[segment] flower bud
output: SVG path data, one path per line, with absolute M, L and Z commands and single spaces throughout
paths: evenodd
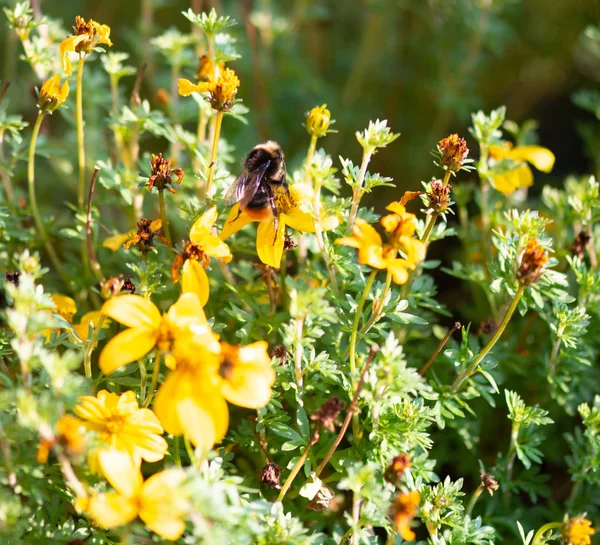
M 453 134 L 441 140 L 438 144 L 438 151 L 440 155 L 440 161 L 439 165 L 445 170 L 457 173 L 463 165 L 468 155 L 469 151 L 466 140 L 460 137 L 456 134 Z
M 69 93 L 69 86 L 66 80 L 60 85 L 60 75 L 54 75 L 45 82 L 41 87 L 38 102 L 38 107 L 42 113 L 52 113 L 64 103 Z
M 591 541 L 590 536 L 594 534 L 595 530 L 592 526 L 592 522 L 584 517 L 583 514 L 569 519 L 561 526 L 561 531 L 564 541 L 564 543 L 572 545 L 590 545 Z
M 448 208 L 451 201 L 450 197 L 451 185 L 449 184 L 445 184 L 439 180 L 433 180 L 430 185 L 430 189 L 427 194 L 428 198 L 428 207 L 433 210 L 437 214 L 443 214 Z
M 326 135 L 329 127 L 331 118 L 330 111 L 326 108 L 327 104 L 324 104 L 319 107 L 315 107 L 308 113 L 307 117 L 306 128 L 309 135 L 316 137 L 322 137 Z
M 548 260 L 548 256 L 543 247 L 539 245 L 538 241 L 534 238 L 530 238 L 521 259 L 521 263 L 517 272 L 517 279 L 521 285 L 529 285 L 537 281 L 543 273 L 543 268 Z

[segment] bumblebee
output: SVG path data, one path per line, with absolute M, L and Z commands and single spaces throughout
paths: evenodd
M 230 206 L 239 202 L 239 214 L 233 221 L 245 210 L 258 220 L 265 219 L 272 213 L 275 223 L 275 229 L 277 233 L 279 212 L 275 196 L 277 192 L 283 190 L 289 195 L 289 189 L 286 179 L 286 166 L 283 152 L 279 144 L 273 141 L 268 141 L 254 147 L 245 158 L 243 170 L 226 193 L 224 200 L 225 205 Z

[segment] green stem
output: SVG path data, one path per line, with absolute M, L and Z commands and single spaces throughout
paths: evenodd
M 526 286 L 522 285 L 518 289 L 498 329 L 485 347 L 480 352 L 467 369 L 461 372 L 454 382 L 452 388 L 452 392 L 457 392 L 460 388 L 465 380 L 472 376 L 476 371 L 479 364 L 491 350 L 500 338 L 507 326 L 513 314 L 517 307 Z
M 177 469 L 181 469 L 182 467 L 180 453 L 180 436 L 175 436 L 174 439 L 173 456 L 174 454 L 174 462 Z
M 311 447 L 317 443 L 319 438 L 319 426 L 316 425 L 310 440 L 301 456 L 293 467 L 282 488 L 276 501 L 278 502 L 282 502 L 294 480 L 307 460 Z
M 139 361 L 140 379 L 140 394 L 139 396 L 140 400 L 144 400 L 146 397 L 147 374 L 146 366 L 143 359 Z
M 46 232 L 39 213 L 36 196 L 35 185 L 35 149 L 40 127 L 45 115 L 42 111 L 37 116 L 33 129 L 29 150 L 28 167 L 28 183 L 29 197 L 32 213 L 37 230 L 42 239 L 49 257 L 55 269 L 60 275 L 66 286 L 70 286 L 69 279 L 64 270 L 52 243 Z
M 77 144 L 78 148 L 79 183 L 78 184 L 78 210 L 84 210 L 85 186 L 85 148 L 84 141 L 83 118 L 82 89 L 83 83 L 83 73 L 85 57 L 80 55 L 78 64 L 77 79 L 76 102 Z
M 382 316 L 386 298 L 391 288 L 392 274 L 388 271 L 386 277 L 384 288 L 377 302 L 373 307 L 371 315 L 367 323 L 360 331 L 361 335 L 367 333 L 371 328 L 374 325 L 380 320 Z
M 166 209 L 164 193 L 164 189 L 158 189 L 159 197 L 159 201 L 160 215 L 165 235 L 169 243 L 172 245 L 172 239 L 170 230 L 170 226 L 166 214 Z
M 93 194 L 96 182 L 100 169 L 99 167 L 95 167 L 93 175 L 90 183 L 90 187 L 88 197 L 86 222 L 85 226 L 86 236 L 86 257 L 95 276 L 99 283 L 101 284 L 104 280 L 100 264 L 97 259 L 93 246 L 91 226 L 92 220 L 92 206 Z
M 216 115 L 215 126 L 212 145 L 211 158 L 209 166 L 208 177 L 206 182 L 205 191 L 205 199 L 209 199 L 209 193 L 212 182 L 214 178 L 215 165 L 218 152 L 221 128 L 222 124 L 223 116 L 224 115 L 222 111 L 218 111 Z
M 151 381 L 150 388 L 148 394 L 143 403 L 143 407 L 145 408 L 149 407 L 152 401 L 158 380 L 161 362 L 161 355 L 158 351 L 154 360 L 154 366 Z
M 467 517 L 468 516 L 471 517 L 472 512 L 475 505 L 477 501 L 481 495 L 484 489 L 484 487 L 480 485 L 474 492 L 470 499 L 465 513 Z
M 366 174 L 368 165 L 373 153 L 373 149 L 365 148 L 364 150 L 360 169 L 353 194 L 352 201 L 352 205 L 348 220 L 348 229 L 351 229 L 354 224 L 357 215 L 358 209 L 363 192 L 363 188 L 362 188 Z
M 350 371 L 353 376 L 356 371 L 356 346 L 359 324 L 361 316 L 367 297 L 370 292 L 372 286 L 378 270 L 373 269 L 368 279 L 360 299 L 355 313 L 352 331 L 351 333 L 349 350 L 350 364 Z
M 295 353 L 294 360 L 296 381 L 298 389 L 298 395 L 301 399 L 303 384 L 303 371 L 302 367 L 303 349 L 303 345 L 302 341 L 303 337 L 304 317 L 300 316 L 295 319 Z
M 540 545 L 545 542 L 543 540 L 542 542 L 543 534 L 552 529 L 561 528 L 562 524 L 561 522 L 553 522 L 544 525 L 538 529 L 530 545 Z
M 307 154 L 305 165 L 305 184 L 311 185 L 310 167 L 313 159 L 317 144 L 318 136 L 314 135 L 311 138 L 310 143 Z
M 92 361 L 91 359 L 94 350 L 97 345 L 98 336 L 102 329 L 103 324 L 105 320 L 105 316 L 102 314 L 98 320 L 98 323 L 94 326 L 93 331 L 89 339 L 88 339 L 84 355 L 84 369 L 86 378 L 91 379 L 92 375 L 91 365 Z

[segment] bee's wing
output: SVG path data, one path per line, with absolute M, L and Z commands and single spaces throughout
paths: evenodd
M 246 167 L 232 184 L 228 190 L 224 197 L 224 205 L 230 206 L 238 202 L 240 203 L 240 209 L 246 208 L 255 196 L 267 170 L 269 164 L 268 162 L 260 169 L 251 173 Z

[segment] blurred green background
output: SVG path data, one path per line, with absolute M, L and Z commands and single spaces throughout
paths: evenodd
M 283 145 L 292 163 L 303 155 L 309 140 L 302 126 L 303 114 L 314 105 L 328 103 L 339 133 L 321 142 L 334 157 L 340 154 L 359 161 L 360 150 L 353 133 L 365 127 L 370 118 L 387 118 L 392 129 L 403 134 L 398 141 L 375 157 L 372 169 L 394 178 L 402 188 L 414 188 L 435 173 L 428 151 L 450 131 L 466 135 L 470 112 L 480 108 L 487 110 L 505 103 L 509 118 L 521 122 L 532 117 L 539 121 L 540 142 L 557 153 L 555 177 L 591 169 L 576 129 L 577 123 L 592 116 L 572 105 L 571 94 L 583 86 L 595 86 L 600 68 L 587 52 L 583 30 L 600 17 L 599 0 L 294 0 L 191 0 L 120 1 L 38 0 L 42 13 L 61 20 L 68 30 L 77 13 L 112 26 L 113 50 L 130 51 L 135 67 L 141 64 L 139 53 L 150 48 L 140 37 L 144 8 L 152 7 L 151 36 L 156 36 L 172 25 L 188 33 L 190 25 L 180 12 L 191 6 L 197 10 L 215 7 L 219 13 L 232 16 L 240 23 L 232 29 L 244 58 L 232 64 L 239 73 L 242 83 L 239 95 L 251 109 L 249 127 L 229 123 L 224 130 L 242 154 L 261 139 L 276 138 Z M 26 63 L 18 59 L 22 53 L 20 44 L 2 23 L 0 31 L 1 78 L 14 81 L 8 95 L 14 109 L 34 116 L 34 102 L 25 90 L 39 83 Z M 153 99 L 157 87 L 169 88 L 169 73 L 157 51 L 153 51 L 158 70 L 152 81 L 145 81 L 146 97 Z M 11 7 L 15 3 L 3 0 L 0 4 Z

